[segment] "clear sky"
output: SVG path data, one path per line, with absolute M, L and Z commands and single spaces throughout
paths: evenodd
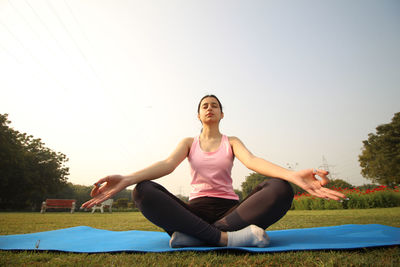
M 0 0 L 0 113 L 8 113 L 13 127 L 41 139 L 50 148 L 68 155 L 70 171 L 69 181 L 76 184 L 91 185 L 99 178 L 112 174 L 127 174 L 145 167 L 168 156 L 183 137 L 199 135 L 201 125 L 197 119 L 197 103 L 203 95 L 211 93 L 219 97 L 224 107 L 225 118 L 221 121 L 221 131 L 226 135 L 239 137 L 254 154 L 283 166 L 297 169 L 319 167 L 327 164 L 333 176 L 357 185 L 368 183 L 360 174 L 358 159 L 363 142 L 378 124 L 389 123 L 395 112 L 400 112 L 400 0 L 281 1 L 215 0 L 198 1 L 182 0 L 157 1 L 73 0 Z M 190 188 L 189 164 L 185 160 L 172 174 L 158 180 L 172 192 L 188 195 Z M 234 187 L 239 189 L 249 171 L 236 159 L 233 171 Z

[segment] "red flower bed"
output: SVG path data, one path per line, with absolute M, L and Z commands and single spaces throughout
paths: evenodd
M 382 185 L 375 188 L 363 190 L 359 188 L 331 188 L 334 190 L 341 192 L 347 196 L 347 200 L 338 202 L 333 200 L 328 200 L 322 199 L 312 196 L 308 193 L 295 194 L 292 209 L 337 209 L 360 208 L 368 208 L 389 207 L 400 206 L 400 195 L 398 185 L 393 188 Z

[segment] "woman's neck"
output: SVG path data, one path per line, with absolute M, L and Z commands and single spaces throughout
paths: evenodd
M 214 127 L 205 125 L 204 124 L 203 129 L 200 135 L 201 139 L 211 139 L 220 138 L 222 135 L 220 131 L 218 126 Z

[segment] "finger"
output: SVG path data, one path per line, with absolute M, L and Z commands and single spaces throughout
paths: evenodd
M 108 176 L 106 177 L 105 177 L 99 180 L 95 183 L 94 184 L 95 187 L 92 190 L 90 194 L 91 197 L 94 197 L 102 192 L 101 188 L 103 187 L 102 185 L 103 183 L 108 181 L 109 176 Z
M 100 200 L 103 198 L 98 196 L 97 197 L 92 199 L 85 203 L 84 209 L 85 208 L 92 208 L 92 207 L 102 203 L 104 201 Z
M 339 200 L 339 198 L 329 193 L 325 192 L 324 192 L 321 190 L 316 190 L 311 194 L 320 198 L 322 198 L 327 200 L 331 200 L 331 199 L 335 200 Z
M 110 198 L 111 197 L 107 194 L 108 195 L 102 195 L 98 197 L 100 198 L 98 198 L 94 201 L 94 205 L 92 206 L 97 205 L 99 205 L 103 202 Z
M 323 186 L 327 185 L 330 181 L 326 176 L 321 176 L 321 180 L 322 179 L 320 182 L 321 186 Z
M 105 185 L 100 186 L 99 184 L 95 184 L 95 186 L 92 190 L 90 194 L 91 197 L 93 198 L 102 193 L 104 190 Z
M 113 188 L 115 189 L 112 189 L 105 193 L 100 194 L 96 199 L 96 205 L 99 204 L 100 204 L 113 196 L 120 191 L 120 190 Z
M 93 204 L 94 199 L 90 199 L 90 200 L 86 202 L 81 205 L 81 208 L 88 208 L 90 206 L 91 207 L 92 202 Z
M 323 195 L 324 193 L 324 198 L 328 200 L 340 200 L 340 199 L 339 197 L 335 195 L 330 192 L 324 192 Z
M 98 190 L 99 192 L 99 187 L 95 186 L 91 191 L 90 195 L 92 198 L 99 194 Z
M 311 169 L 314 176 L 315 175 L 325 175 L 329 174 L 329 172 L 325 170 L 319 169 L 313 168 L 315 169 Z
M 329 178 L 326 176 L 330 173 L 324 170 L 316 170 L 316 173 L 314 174 L 318 175 L 321 179 L 320 183 L 322 187 L 323 186 L 324 186 L 330 182 Z
M 101 198 L 102 200 L 104 196 L 97 190 L 96 196 L 94 196 L 94 197 L 83 204 L 80 206 L 83 208 L 90 208 L 98 204 L 102 203 Z M 97 187 L 93 189 L 92 192 L 97 188 L 99 187 Z
M 318 192 L 318 190 L 314 189 L 310 189 L 306 191 L 308 192 L 312 195 L 317 197 L 324 198 L 324 195 Z
M 107 176 L 103 178 L 99 180 L 98 180 L 97 184 L 100 185 L 106 182 L 108 182 L 109 178 L 109 176 Z
M 324 188 L 325 191 L 333 195 L 338 197 L 339 198 L 346 198 L 346 195 L 342 193 L 335 190 L 330 189 L 328 188 Z
M 323 187 L 321 187 L 320 185 L 309 189 L 308 192 L 313 195 L 318 197 L 330 200 L 330 199 L 335 200 L 340 200 L 340 198 L 344 196 L 344 195 L 336 191 Z
M 318 171 L 317 169 L 318 174 L 327 175 L 329 174 L 329 172 L 325 170 L 318 169 Z
M 345 195 L 341 193 L 334 190 L 333 190 L 326 188 L 322 188 L 321 191 L 323 191 L 326 196 L 330 199 L 338 201 L 339 200 L 346 197 Z

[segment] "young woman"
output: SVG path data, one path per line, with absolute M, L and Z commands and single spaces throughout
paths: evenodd
M 263 247 L 269 245 L 269 239 L 264 230 L 284 216 L 291 206 L 293 196 L 293 192 L 289 182 L 296 184 L 311 194 L 315 196 L 327 199 L 339 200 L 346 196 L 339 192 L 323 187 L 329 182 L 326 170 L 308 169 L 297 171 L 288 170 L 253 155 L 237 137 L 227 137 L 220 132 L 219 124 L 224 115 L 221 103 L 215 95 L 207 95 L 201 99 L 198 108 L 198 117 L 203 126 L 200 136 L 183 139 L 169 157 L 144 169 L 126 176 L 116 175 L 108 176 L 98 181 L 91 193 L 92 199 L 82 205 L 83 208 L 89 208 L 104 201 L 125 188 L 137 184 L 132 194 L 136 205 L 146 218 L 166 231 L 171 236 L 170 247 L 176 247 L 209 245 L 226 246 L 254 246 Z M 170 174 L 187 157 L 190 164 L 192 180 L 191 184 L 193 188 L 188 203 L 183 202 L 157 183 L 150 181 Z M 276 178 L 267 179 L 258 185 L 240 204 L 232 186 L 231 170 L 236 156 L 247 168 L 263 175 Z M 322 180 L 316 179 L 317 174 Z

